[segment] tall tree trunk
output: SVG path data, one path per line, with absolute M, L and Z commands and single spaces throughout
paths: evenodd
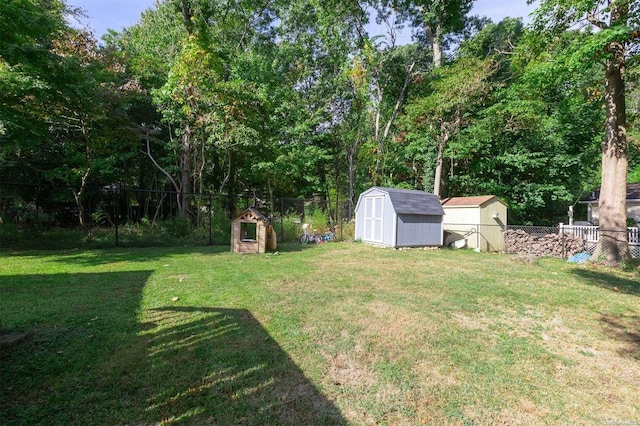
M 442 121 L 440 125 L 439 140 L 437 150 L 437 155 L 434 179 L 434 195 L 441 196 L 443 167 L 444 163 L 444 152 L 449 141 L 452 135 L 457 132 L 461 124 L 461 111 L 458 110 L 453 114 L 454 118 L 453 122 Z
M 82 176 L 79 189 L 77 191 L 73 190 L 72 191 L 79 214 L 79 224 L 84 229 L 87 223 L 86 213 L 82 199 L 88 183 L 88 179 L 92 169 L 92 151 L 89 147 L 89 137 L 88 133 L 89 131 L 83 123 L 81 126 L 82 136 L 86 147 L 85 152 L 87 164 Z
M 437 156 L 434 177 L 434 195 L 440 197 L 441 189 L 441 182 L 443 163 L 444 150 L 449 138 L 448 131 L 443 124 L 441 126 L 440 139 L 437 149 Z M 433 68 L 436 69 L 442 66 L 441 26 L 437 24 L 435 31 L 429 24 L 425 28 L 428 42 L 431 44 L 433 55 Z
M 614 41 L 609 44 L 608 49 L 609 56 L 606 60 L 605 81 L 605 105 L 606 111 L 605 138 L 602 148 L 602 179 L 599 200 L 599 217 L 600 237 L 592 258 L 597 261 L 602 260 L 610 266 L 616 266 L 630 257 L 630 252 L 627 239 L 626 212 L 626 190 L 628 166 L 626 133 L 625 88 L 624 72 L 625 64 L 625 46 L 623 42 Z M 613 5 L 611 15 L 611 23 L 625 21 L 628 15 L 628 4 L 618 1 Z
M 381 178 L 383 174 L 383 155 L 385 144 L 390 132 L 391 128 L 401 109 L 408 87 L 413 75 L 413 70 L 416 64 L 416 60 L 408 66 L 402 88 L 399 94 L 390 117 L 386 124 L 383 133 L 380 132 L 380 119 L 383 90 L 379 92 L 379 106 L 376 112 L 375 134 L 378 144 L 378 150 L 376 162 L 375 175 L 373 181 L 374 185 L 378 185 L 382 182 Z
M 605 127 L 605 138 L 602 151 L 602 180 L 599 201 L 599 215 L 600 237 L 595 251 L 593 255 L 594 260 L 602 259 L 611 266 L 615 266 L 629 257 L 630 253 L 627 240 L 626 211 L 626 182 L 628 167 L 626 133 L 626 128 L 624 66 L 624 49 L 620 46 L 607 61 L 606 70 L 605 97 L 607 117 Z
M 443 55 L 442 50 L 442 45 L 441 41 L 442 37 L 442 28 L 440 24 L 437 24 L 435 30 L 429 25 L 425 25 L 425 31 L 427 38 L 428 43 L 432 46 L 433 60 L 433 67 L 438 68 L 442 66 L 442 59 Z
M 441 186 L 443 163 L 444 150 L 446 146 L 446 140 L 442 139 L 438 144 L 436 164 L 434 179 L 434 185 L 433 194 L 440 198 L 441 192 Z M 447 136 L 443 136 L 443 138 Z
M 87 183 L 88 178 L 91 171 L 91 167 L 89 165 L 83 174 L 81 179 L 81 183 L 80 188 L 76 191 L 72 189 L 74 200 L 78 209 L 78 213 L 79 225 L 84 229 L 87 224 L 86 215 L 86 211 L 83 202 L 82 198 L 86 189 Z
M 354 211 L 355 180 L 355 174 L 356 170 L 355 165 L 355 160 L 357 153 L 357 148 L 359 144 L 360 137 L 359 130 L 351 145 L 347 150 L 348 172 L 348 217 L 352 218 Z
M 236 172 L 236 167 L 234 163 L 234 156 L 231 148 L 227 148 L 227 158 L 228 166 L 222 183 L 220 186 L 220 191 L 221 195 L 226 185 L 227 190 L 227 210 L 230 220 L 234 218 L 236 214 L 237 191 Z
M 155 166 L 157 168 L 168 178 L 176 192 L 179 194 L 180 192 L 180 187 L 173 177 L 156 161 L 151 152 L 150 141 L 150 134 L 147 128 L 145 132 L 146 144 L 146 154 Z M 180 197 L 178 197 L 178 201 L 180 204 Z
M 267 187 L 269 195 L 269 200 L 270 208 L 269 215 L 270 213 L 269 219 L 273 219 L 275 211 L 275 202 L 273 185 L 272 184 L 271 179 L 268 175 L 267 178 Z M 283 214 L 283 212 L 280 213 Z
M 180 216 L 183 218 L 187 218 L 189 213 L 189 202 L 188 197 L 191 191 L 192 157 L 192 146 L 190 126 L 188 124 L 184 127 L 181 139 L 181 147 L 182 149 L 180 161 L 181 174 L 180 191 Z
M 316 172 L 318 177 L 321 190 L 320 196 L 322 201 L 326 203 L 328 197 L 327 178 L 327 174 L 325 165 L 321 163 L 317 163 Z

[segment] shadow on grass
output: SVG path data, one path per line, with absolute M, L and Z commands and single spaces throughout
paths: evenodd
M 180 254 L 217 254 L 229 252 L 230 246 L 208 246 L 206 247 L 184 247 L 124 248 L 119 248 L 76 250 L 48 251 L 21 251 L 15 250 L 2 252 L 2 256 L 7 257 L 34 257 L 34 259 L 42 256 L 51 255 L 56 257 L 56 262 L 81 265 L 86 266 L 94 266 L 118 262 L 147 262 L 155 260 L 164 259 L 171 255 Z
M 603 325 L 605 334 L 618 341 L 623 345 L 618 351 L 621 356 L 625 356 L 640 361 L 640 316 L 636 315 L 632 316 L 622 316 L 607 314 L 601 316 L 600 320 Z
M 108 362 L 120 348 L 126 347 L 134 340 L 139 326 L 136 313 L 141 301 L 142 291 L 152 271 L 144 271 L 75 274 L 53 274 L 0 276 L 0 410 L 0 418 L 5 425 L 50 424 L 99 424 L 103 418 L 89 414 L 101 410 L 95 403 L 100 397 L 112 398 L 111 392 L 98 390 L 95 385 L 104 372 L 97 366 Z
M 0 254 L 4 257 L 32 257 L 36 259 L 43 256 L 51 255 L 56 257 L 56 262 L 86 266 L 95 266 L 119 262 L 146 262 L 168 258 L 172 255 L 191 254 L 215 255 L 230 252 L 230 245 L 222 246 L 190 247 L 146 247 L 142 248 L 128 247 L 97 249 L 48 250 L 0 250 Z M 299 243 L 280 243 L 276 250 L 271 250 L 266 253 L 267 257 L 276 253 L 288 253 L 299 252 L 316 248 L 316 244 L 303 245 Z M 238 256 L 252 256 L 246 253 Z
M 613 291 L 625 293 L 633 295 L 640 295 L 640 276 L 636 279 L 631 279 L 619 277 L 613 274 L 599 271 L 580 269 L 576 269 L 571 272 L 581 278 L 585 283 L 603 288 L 609 289 Z
M 288 355 L 247 310 L 203 307 L 166 307 L 151 310 L 147 318 L 154 326 L 147 333 L 151 377 L 159 384 L 149 398 L 146 421 L 173 419 L 179 423 L 198 424 L 341 424 L 345 423 L 339 410 L 311 383 Z
M 345 424 L 340 411 L 313 385 L 290 357 L 247 310 L 205 307 L 166 307 L 140 312 L 141 297 L 151 271 L 104 273 L 0 276 L 0 418 L 5 425 L 58 424 L 304 424 Z
M 285 253 L 296 252 L 300 252 L 306 250 L 312 249 L 312 248 L 316 247 L 316 244 L 301 244 L 297 242 L 289 242 L 285 243 L 279 243 L 276 250 L 270 252 L 278 252 Z
M 623 315 L 603 314 L 600 319 L 603 328 L 603 332 L 612 339 L 619 342 L 621 346 L 618 351 L 621 356 L 629 357 L 636 360 L 640 360 L 640 316 L 636 315 L 631 316 Z M 640 295 L 640 279 L 636 280 L 616 276 L 612 273 L 591 270 L 577 269 L 572 272 L 579 276 L 585 283 L 607 289 L 613 291 L 632 295 L 636 296 Z

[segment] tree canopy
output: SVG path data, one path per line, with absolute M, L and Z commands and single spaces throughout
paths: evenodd
M 142 14 L 139 22 L 121 32 L 110 31 L 99 44 L 89 33 L 69 26 L 66 19 L 75 12 L 62 0 L 2 0 L 0 29 L 0 180 L 7 182 L 46 182 L 70 187 L 80 208 L 90 186 L 121 185 L 175 191 L 183 215 L 190 215 L 187 193 L 212 192 L 234 195 L 250 192 L 272 199 L 277 196 L 326 198 L 335 194 L 352 201 L 371 184 L 430 190 L 442 197 L 493 194 L 508 202 L 513 224 L 551 224 L 565 221 L 566 211 L 586 192 L 602 184 L 605 204 L 617 207 L 602 216 L 602 225 L 618 233 L 627 221 L 619 195 L 627 180 L 639 181 L 640 157 L 637 146 L 638 86 L 638 4 L 625 0 L 542 0 L 531 27 L 511 18 L 498 22 L 469 15 L 472 1 L 330 2 L 313 0 L 215 2 L 198 0 L 161 0 Z M 414 42 L 399 46 L 393 32 L 404 25 L 413 29 Z M 367 23 L 375 17 L 389 25 L 387 35 L 366 33 Z M 604 248 L 609 261 L 614 262 L 611 249 Z

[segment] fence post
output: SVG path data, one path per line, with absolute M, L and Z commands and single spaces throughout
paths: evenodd
M 209 203 L 208 207 L 209 213 L 209 246 L 213 246 L 212 235 L 212 222 L 213 218 L 212 209 L 212 195 L 213 194 L 209 193 Z
M 559 230 L 561 235 L 562 247 L 563 253 L 562 251 L 563 256 L 563 260 L 567 258 L 566 247 L 566 242 L 564 229 L 564 225 L 563 223 L 559 223 Z
M 284 208 L 283 199 L 281 196 L 280 201 L 280 219 L 281 224 L 280 237 L 280 243 L 284 243 Z
M 118 203 L 119 195 L 119 184 L 115 189 L 115 243 L 115 247 L 119 247 L 119 201 Z

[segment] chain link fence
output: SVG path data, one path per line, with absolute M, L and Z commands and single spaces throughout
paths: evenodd
M 502 252 L 504 249 L 504 227 L 498 224 L 479 224 L 457 223 L 443 223 L 444 234 L 443 239 L 445 247 L 454 248 L 467 248 L 487 252 Z
M 79 203 L 75 201 L 73 188 L 30 184 L 0 183 L 0 248 L 57 248 L 125 246 L 179 246 L 230 245 L 231 220 L 248 207 L 256 208 L 270 219 L 280 243 L 297 241 L 302 232 L 302 223 L 308 223 L 318 230 L 335 227 L 337 239 L 353 239 L 353 225 L 349 219 L 349 200 L 278 198 L 268 201 L 253 194 L 236 196 L 207 193 L 194 193 L 184 194 L 173 191 L 115 187 L 86 188 Z
M 322 233 L 327 229 L 335 229 L 337 240 L 353 240 L 355 231 L 349 200 L 334 199 L 262 198 L 252 194 L 235 196 L 206 193 L 181 194 L 175 191 L 114 187 L 86 188 L 78 203 L 74 197 L 74 190 L 68 187 L 32 184 L 0 183 L 0 248 L 92 248 L 120 246 L 181 246 L 230 245 L 231 220 L 246 208 L 253 207 L 269 218 L 276 232 L 278 243 L 295 242 L 303 232 L 302 225 L 307 222 L 311 229 Z M 566 259 L 576 253 L 585 252 L 592 254 L 599 237 L 599 227 L 587 226 L 560 226 L 556 227 L 474 224 L 444 224 L 444 246 L 535 256 L 553 256 Z M 633 257 L 640 258 L 640 233 L 638 228 L 629 228 L 626 236 Z
M 505 253 L 511 254 L 528 255 L 537 257 L 544 256 L 551 256 L 566 259 L 577 253 L 593 253 L 600 237 L 600 229 L 595 226 L 571 226 L 563 225 L 556 227 L 524 226 L 508 225 L 504 232 L 504 239 Z M 635 258 L 640 258 L 640 234 L 638 228 L 628 228 L 624 237 L 628 242 L 631 255 Z

